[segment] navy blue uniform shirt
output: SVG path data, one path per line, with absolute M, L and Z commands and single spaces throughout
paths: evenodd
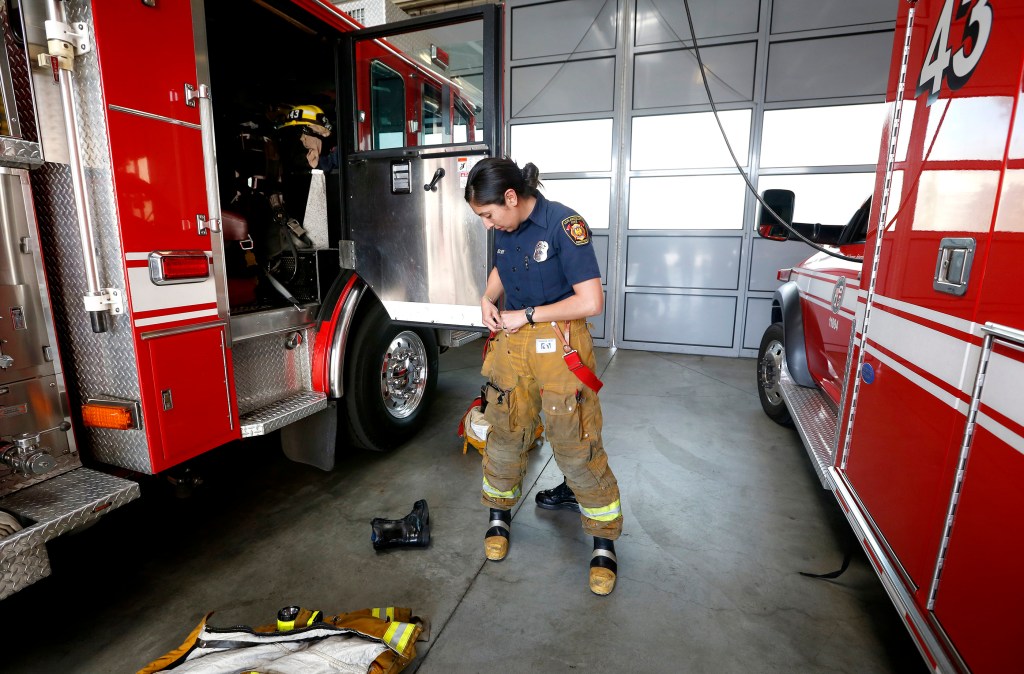
M 535 207 L 529 217 L 513 232 L 495 231 L 495 264 L 506 295 L 506 308 L 514 309 L 551 304 L 573 295 L 573 285 L 601 276 L 589 229 L 581 216 L 563 204 L 547 200 L 543 195 L 537 194 Z

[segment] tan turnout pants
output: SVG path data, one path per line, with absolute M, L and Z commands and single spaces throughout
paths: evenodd
M 580 504 L 583 528 L 587 534 L 614 540 L 621 535 L 622 520 L 617 481 L 609 466 L 601 438 L 602 416 L 598 395 L 579 381 L 562 360 L 563 348 L 549 322 L 527 325 L 514 334 L 499 333 L 492 341 L 481 372 L 493 384 L 487 387 L 485 416 L 490 425 L 483 461 L 483 481 L 482 502 L 489 507 L 508 510 L 518 502 L 527 465 L 527 454 L 535 436 L 540 410 L 544 412 L 546 435 L 557 463 Z M 583 362 L 593 370 L 595 366 L 592 340 L 584 320 L 574 320 L 570 326 L 570 345 L 578 351 Z

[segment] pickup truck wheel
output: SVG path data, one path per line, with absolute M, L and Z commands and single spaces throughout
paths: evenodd
M 759 398 L 763 409 L 767 416 L 781 425 L 792 426 L 792 420 L 782 396 L 780 383 L 785 349 L 784 344 L 784 333 L 782 323 L 774 323 L 765 331 L 760 344 L 757 363 L 757 381 Z
M 395 325 L 382 307 L 375 307 L 370 314 L 364 317 L 356 328 L 346 371 L 346 382 L 343 399 L 350 439 L 356 446 L 375 451 L 387 451 L 405 442 L 421 428 L 426 420 L 425 412 L 433 397 L 436 386 L 438 366 L 438 347 L 433 330 Z

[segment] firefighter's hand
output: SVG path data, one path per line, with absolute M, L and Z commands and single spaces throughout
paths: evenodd
M 493 331 L 502 330 L 501 316 L 499 311 L 496 306 L 485 297 L 481 301 L 482 323 L 488 328 Z
M 501 312 L 500 316 L 503 329 L 507 332 L 511 334 L 516 332 L 527 323 L 525 314 L 525 310 L 518 310 L 516 311 L 509 311 Z

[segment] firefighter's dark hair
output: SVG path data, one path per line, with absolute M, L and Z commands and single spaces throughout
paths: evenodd
M 477 163 L 469 173 L 465 190 L 465 198 L 467 202 L 474 202 L 480 205 L 504 204 L 504 196 L 507 189 L 512 189 L 520 196 L 531 196 L 535 197 L 539 194 L 537 189 L 540 184 L 538 168 L 532 163 L 527 163 L 521 170 L 513 160 L 506 158 L 485 158 Z

